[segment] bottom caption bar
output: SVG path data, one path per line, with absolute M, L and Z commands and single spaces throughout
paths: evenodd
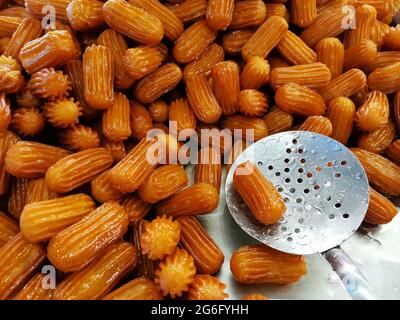
M 181 318 L 188 317 L 196 316 L 200 316 L 219 315 L 217 316 L 240 315 L 247 316 L 250 312 L 249 304 L 234 303 L 230 304 L 217 304 L 206 302 L 201 303 L 191 304 L 183 304 L 178 306 L 170 305 L 166 305 L 162 303 L 155 305 L 150 308 L 150 314 L 154 316 L 157 315 L 165 315 L 177 317 Z

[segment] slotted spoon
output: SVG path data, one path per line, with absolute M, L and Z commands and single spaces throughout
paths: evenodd
M 233 218 L 244 231 L 261 242 L 275 249 L 289 253 L 305 255 L 324 252 L 339 245 L 356 231 L 362 222 L 368 208 L 369 200 L 369 190 L 368 179 L 362 166 L 350 150 L 335 140 L 319 134 L 303 131 L 290 131 L 269 136 L 253 144 L 240 154 L 233 164 L 227 176 L 226 185 L 226 198 L 228 206 Z M 264 225 L 255 220 L 250 211 L 233 187 L 233 174 L 237 166 L 248 160 L 252 161 L 273 184 L 284 199 L 287 209 L 283 217 L 278 223 L 271 225 Z
M 233 218 L 242 229 L 257 240 L 273 248 L 288 253 L 305 255 L 321 253 L 337 273 L 353 299 L 376 299 L 374 292 L 366 279 L 351 259 L 339 246 L 357 230 L 363 221 L 369 205 L 369 186 L 366 174 L 360 163 L 350 150 L 335 140 L 323 135 L 305 131 L 290 131 L 269 136 L 253 144 L 238 156 L 227 175 L 225 188 L 227 205 Z M 251 160 L 274 185 L 285 201 L 287 210 L 279 222 L 272 225 L 263 225 L 255 219 L 233 186 L 233 174 L 238 164 Z

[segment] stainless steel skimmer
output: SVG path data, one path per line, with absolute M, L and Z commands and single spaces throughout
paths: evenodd
M 296 131 L 290 131 L 269 136 L 253 144 L 237 157 L 228 174 L 225 187 L 227 204 L 233 218 L 244 231 L 261 242 L 273 248 L 286 252 L 296 254 L 311 254 L 324 252 L 339 245 L 356 231 L 362 222 L 369 204 L 369 191 L 368 180 L 364 170 L 355 156 L 343 145 L 328 137 L 310 132 Z M 287 209 L 281 220 L 273 225 L 263 225 L 256 221 L 233 186 L 233 174 L 236 167 L 247 160 L 253 161 L 261 171 L 274 185 L 284 199 Z

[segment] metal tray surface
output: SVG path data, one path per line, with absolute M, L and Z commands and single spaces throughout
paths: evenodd
M 376 227 L 366 228 L 362 228 L 349 239 L 340 246 L 352 259 L 355 264 L 362 273 L 369 283 L 378 299 L 389 299 L 396 300 L 400 299 L 400 213 L 389 224 Z M 399 202 L 396 203 L 399 207 Z

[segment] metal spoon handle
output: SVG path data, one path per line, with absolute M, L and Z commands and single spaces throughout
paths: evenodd
M 354 300 L 374 300 L 378 299 L 373 289 L 370 285 L 367 280 L 356 265 L 352 260 L 340 247 L 336 247 L 327 251 L 322 254 L 330 264 L 339 277 L 343 283 L 346 289 L 350 295 Z

